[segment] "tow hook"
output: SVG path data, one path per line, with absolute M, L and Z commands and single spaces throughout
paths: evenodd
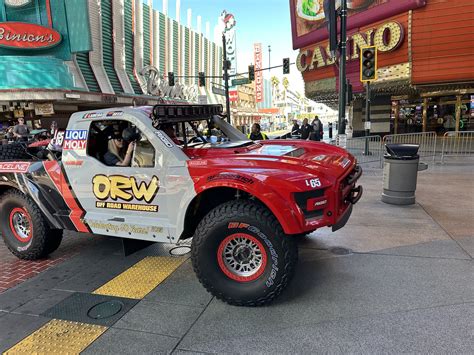
M 362 196 L 363 192 L 363 188 L 360 184 L 359 186 L 352 189 L 348 197 L 347 196 L 347 201 L 351 203 L 351 204 L 355 204 L 359 201 Z

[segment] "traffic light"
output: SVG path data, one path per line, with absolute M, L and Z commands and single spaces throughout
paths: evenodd
M 206 85 L 205 74 L 204 72 L 199 72 L 198 75 L 199 86 L 202 87 Z
M 371 46 L 367 47 L 361 47 L 360 66 L 360 77 L 361 82 L 365 82 L 377 80 L 377 46 Z
M 255 79 L 255 69 L 254 65 L 249 65 L 248 68 L 248 77 L 249 81 L 254 81 Z
M 324 1 L 324 13 L 327 20 L 327 26 L 329 34 L 329 47 L 331 55 L 334 59 L 338 47 L 337 18 L 337 14 L 335 6 L 335 0 L 330 0 L 328 1 Z
M 168 78 L 169 86 L 173 86 L 175 85 L 175 81 L 174 74 L 173 72 L 169 72 L 168 74 Z
M 283 74 L 289 74 L 290 72 L 290 62 L 289 58 L 284 58 L 283 61 Z

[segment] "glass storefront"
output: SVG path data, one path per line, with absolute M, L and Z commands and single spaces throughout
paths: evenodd
M 413 100 L 408 99 L 392 100 L 391 129 L 391 133 L 396 133 L 401 134 L 405 133 L 430 132 L 436 132 L 439 136 L 447 132 L 456 130 L 457 107 L 459 106 L 459 131 L 469 131 L 474 130 L 474 118 L 471 114 L 470 103 L 470 95 L 463 95 L 458 98 L 457 96 L 446 96 L 432 97 L 425 99 L 421 98 Z M 424 116 L 424 106 L 426 103 L 426 119 Z

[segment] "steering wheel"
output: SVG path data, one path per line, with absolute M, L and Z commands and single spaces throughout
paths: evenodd
M 208 142 L 206 141 L 205 143 L 201 137 L 195 136 L 190 139 L 188 143 L 192 144 L 193 143 L 201 143 L 203 144 Z

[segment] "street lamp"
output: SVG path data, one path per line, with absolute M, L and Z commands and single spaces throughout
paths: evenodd
M 271 67 L 271 45 L 268 45 L 269 61 L 269 72 L 272 70 L 270 69 Z

